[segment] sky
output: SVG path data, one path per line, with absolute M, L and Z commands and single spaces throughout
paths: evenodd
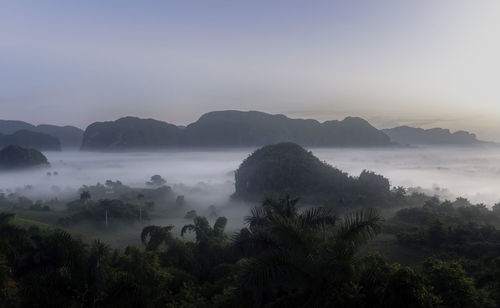
M 6 1 L 0 1 L 0 118 L 22 120 L 34 123 L 71 124 L 84 128 L 94 121 L 112 120 L 128 115 L 157 119 L 181 125 L 194 121 L 205 112 L 224 109 L 255 110 L 323 121 L 352 116 L 363 117 L 379 128 L 407 125 L 427 128 L 440 126 L 454 130 L 462 129 L 476 132 L 482 139 L 500 141 L 500 0 L 463 1 L 459 0 L 301 1 L 289 0 L 255 1 L 146 1 L 111 0 L 107 1 Z

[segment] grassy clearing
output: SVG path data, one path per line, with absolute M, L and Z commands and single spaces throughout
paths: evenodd
M 31 227 L 37 227 L 43 230 L 46 229 L 44 230 L 56 229 L 57 227 L 53 225 L 34 220 L 25 218 L 19 217 L 16 216 L 12 221 L 12 225 L 13 224 L 19 227 L 27 229 Z

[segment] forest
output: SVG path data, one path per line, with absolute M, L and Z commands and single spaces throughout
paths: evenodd
M 0 308 L 213 308 L 293 308 L 297 307 L 388 308 L 500 308 L 500 56 L 500 0 L 382 1 L 292 1 L 288 0 L 218 1 L 195 0 L 143 1 L 6 1 L 0 3 Z
M 351 176 L 321 161 L 310 152 L 293 143 L 280 143 L 258 149 L 245 159 L 234 173 L 236 190 L 225 207 L 214 206 L 195 207 L 192 196 L 201 188 L 187 188 L 179 185 L 169 186 L 162 176 L 154 175 L 140 187 L 129 186 L 116 179 L 82 187 L 68 199 L 60 188 L 54 188 L 55 198 L 34 201 L 23 195 L 33 190 L 29 185 L 20 190 L 0 192 L 0 307 L 336 307 L 500 307 L 500 204 L 490 207 L 461 198 L 451 201 L 402 187 L 391 187 L 389 179 L 365 169 L 359 176 Z M 234 208 L 241 220 L 233 222 L 224 215 Z M 47 177 L 58 177 L 58 172 L 48 171 Z
M 24 227 L 15 223 L 15 214 L 4 212 L 0 215 L 0 257 L 1 305 L 5 307 L 314 307 L 397 307 L 405 305 L 409 307 L 500 307 L 500 204 L 490 210 L 482 205 L 473 205 L 464 199 L 442 202 L 433 197 L 422 206 L 402 209 L 390 218 L 384 219 L 376 208 L 364 208 L 339 217 L 330 207 L 300 207 L 300 200 L 285 193 L 282 197 L 266 198 L 260 205 L 253 207 L 245 218 L 245 227 L 233 234 L 226 233 L 227 218 L 218 216 L 212 224 L 204 216 L 196 216 L 179 230 L 181 236 L 176 236 L 172 225 L 148 225 L 138 235 L 142 244 L 116 248 L 101 240 L 81 241 L 62 229 L 34 226 Z M 425 256 L 411 264 L 402 264 L 388 259 L 406 261 L 405 253 L 422 250 Z M 128 207 L 118 200 L 100 202 L 100 207 L 114 208 L 126 214 Z M 390 246 L 376 238 L 393 236 L 394 240 Z M 79 202 L 87 202 L 88 194 L 85 190 Z

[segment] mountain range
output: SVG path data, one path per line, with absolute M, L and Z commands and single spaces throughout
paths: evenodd
M 260 146 L 280 142 L 293 142 L 304 146 L 331 147 L 362 147 L 391 146 L 392 144 L 388 136 L 360 118 L 349 117 L 341 121 L 329 121 L 321 123 L 311 119 L 292 119 L 282 115 L 274 115 L 256 111 L 245 112 L 241 111 L 227 110 L 210 112 L 203 115 L 195 122 L 183 128 L 168 123 L 150 119 L 141 119 L 133 117 L 127 117 L 109 122 L 98 122 L 90 125 L 85 131 L 81 149 L 86 150 L 105 150 L 157 148 L 178 146 L 189 147 L 247 147 Z
M 67 148 L 80 148 L 82 140 L 84 131 L 76 127 L 72 126 L 60 126 L 44 124 L 36 126 L 27 122 L 11 120 L 0 120 L 0 134 L 9 135 L 13 134 L 21 130 L 35 132 L 55 137 L 58 139 L 62 147 Z
M 21 129 L 9 135 L 5 134 L 0 134 L 0 148 L 5 147 L 9 145 L 15 145 L 27 148 L 32 148 L 41 151 L 61 151 L 61 146 L 60 142 L 58 138 L 53 136 L 38 132 Z
M 465 131 L 458 131 L 453 133 L 449 130 L 440 128 L 425 129 L 406 126 L 401 126 L 390 129 L 381 130 L 390 137 L 393 142 L 403 145 L 473 145 L 486 144 L 489 142 L 482 141 L 477 139 L 476 135 Z
M 79 148 L 83 150 L 102 151 L 137 150 L 156 149 L 174 147 L 255 147 L 282 142 L 291 142 L 308 147 L 379 147 L 415 145 L 455 145 L 470 146 L 492 144 L 477 139 L 475 135 L 464 131 L 452 132 L 443 128 L 425 129 L 403 126 L 387 129 L 379 130 L 362 118 L 348 117 L 340 121 L 335 120 L 322 122 L 312 119 L 293 119 L 281 114 L 272 114 L 256 111 L 245 111 L 228 110 L 210 112 L 203 115 L 196 121 L 186 126 L 179 126 L 158 120 L 133 117 L 125 117 L 114 121 L 96 122 L 88 126 L 85 131 L 73 126 L 35 125 L 20 121 L 0 120 L 0 146 L 15 144 L 40 150 L 56 150 L 60 148 Z

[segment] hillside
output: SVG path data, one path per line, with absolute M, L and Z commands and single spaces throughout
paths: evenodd
M 358 147 L 391 146 L 390 138 L 361 118 L 347 118 L 342 121 L 330 121 L 322 123 L 311 119 L 292 119 L 282 115 L 275 115 L 254 111 L 245 112 L 239 111 L 215 111 L 203 115 L 195 122 L 184 128 L 177 127 L 171 124 L 150 119 L 142 119 L 131 117 L 123 118 L 113 122 L 98 122 L 89 126 L 85 132 L 81 149 L 88 150 L 106 150 L 146 148 L 155 148 L 179 146 L 198 147 L 249 147 L 260 146 L 280 142 L 292 142 L 305 146 L 332 147 L 353 146 Z
M 58 138 L 62 146 L 66 148 L 79 148 L 81 145 L 84 131 L 82 129 L 72 126 L 59 126 L 44 124 L 36 126 L 36 131 L 44 133 Z
M 235 173 L 235 191 L 233 198 L 248 201 L 259 201 L 268 195 L 279 195 L 289 191 L 310 203 L 327 205 L 338 209 L 355 207 L 363 204 L 366 200 L 370 200 L 372 206 L 383 206 L 390 205 L 394 196 L 391 194 L 389 181 L 385 178 L 372 172 L 364 171 L 357 177 L 352 177 L 338 169 L 331 166 L 320 160 L 311 153 L 295 143 L 280 143 L 263 147 L 257 150 L 244 160 Z
M 12 134 L 17 131 L 20 130 L 29 130 L 34 131 L 36 130 L 36 126 L 26 122 L 13 120 L 0 120 L 0 133 L 3 134 Z
M 86 130 L 84 134 L 81 149 L 86 150 L 108 150 L 131 149 L 139 149 L 158 148 L 172 146 L 177 146 L 179 143 L 180 130 L 177 126 L 163 122 L 151 119 L 141 119 L 134 117 L 127 117 L 111 122 L 99 122 L 91 124 Z
M 0 120 L 0 134 L 10 135 L 20 130 L 26 130 L 34 132 L 42 133 L 58 138 L 60 142 L 62 147 L 69 148 L 76 148 L 80 147 L 82 140 L 84 131 L 76 127 L 72 126 L 59 126 L 53 125 L 43 124 L 36 126 L 26 122 L 21 121 L 7 120 Z
M 36 149 L 40 151 L 61 151 L 61 145 L 58 138 L 43 133 L 26 130 L 19 130 L 14 133 L 9 135 L 0 134 L 0 147 L 4 147 L 8 145 L 17 145 L 23 147 L 32 148 Z
M 390 129 L 384 129 L 383 132 L 387 134 L 391 139 L 391 141 L 404 145 L 474 145 L 487 143 L 477 139 L 475 134 L 464 131 L 451 132 L 447 129 L 437 128 L 427 129 L 417 128 L 406 126 L 402 126 Z
M 23 169 L 32 167 L 47 166 L 49 165 L 47 158 L 40 152 L 34 149 L 25 148 L 15 145 L 10 145 L 0 150 L 0 170 L 6 170 Z

